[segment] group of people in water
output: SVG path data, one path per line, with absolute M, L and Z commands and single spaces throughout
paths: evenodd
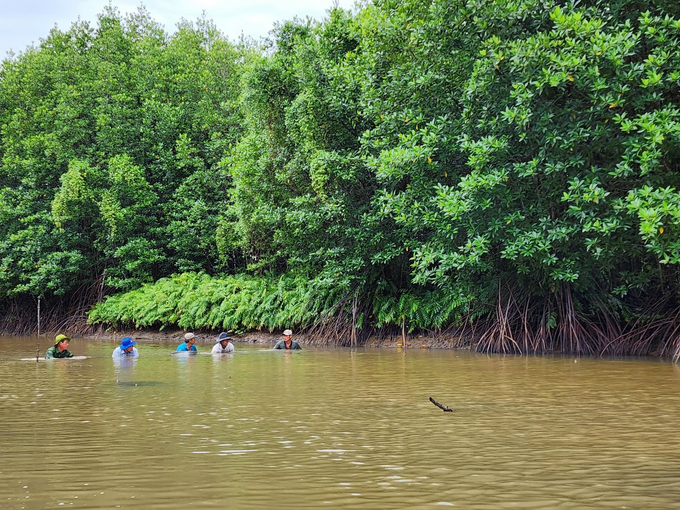
M 45 359 L 61 358 L 70 358 L 74 355 L 68 350 L 68 346 L 71 339 L 67 336 L 63 334 L 58 334 L 55 338 L 55 345 L 46 350 L 45 355 Z M 115 348 L 112 354 L 112 358 L 129 357 L 138 357 L 139 353 L 136 347 L 137 343 L 130 337 L 126 337 L 121 340 L 121 344 Z M 233 353 L 235 349 L 230 337 L 225 331 L 219 334 L 210 354 Z M 290 329 L 286 329 L 283 333 L 283 339 L 276 343 L 273 349 L 296 350 L 301 350 L 300 346 L 297 342 L 292 340 L 293 333 Z M 177 347 L 175 352 L 198 352 L 195 344 L 196 336 L 190 332 L 184 335 L 184 341 Z

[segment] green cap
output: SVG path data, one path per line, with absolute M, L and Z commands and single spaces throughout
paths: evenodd
M 57 344 L 65 340 L 70 341 L 70 337 L 67 336 L 63 334 L 60 334 L 55 337 L 55 344 Z

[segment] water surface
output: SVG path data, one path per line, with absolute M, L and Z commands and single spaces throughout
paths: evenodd
M 110 357 L 115 343 L 75 339 L 69 348 L 74 354 L 92 356 L 86 360 L 18 361 L 36 354 L 36 338 L 0 338 L 0 416 L 3 432 L 3 451 L 0 457 L 0 508 L 215 508 L 248 509 L 276 508 L 427 509 L 450 507 L 469 509 L 604 509 L 613 508 L 658 509 L 680 508 L 680 373 L 676 365 L 656 361 L 490 356 L 451 351 L 307 349 L 301 352 L 270 351 L 267 346 L 237 344 L 235 355 L 172 357 L 173 344 L 139 344 L 140 358 L 116 364 Z M 430 396 L 456 410 L 446 414 L 427 401 Z M 213 344 L 197 344 L 206 354 Z M 41 354 L 50 345 L 41 341 Z

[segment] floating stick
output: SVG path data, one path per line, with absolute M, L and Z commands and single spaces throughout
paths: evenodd
M 430 397 L 429 398 L 430 402 L 431 402 L 436 406 L 443 410 L 445 412 L 453 412 L 454 410 L 436 401 L 434 398 Z

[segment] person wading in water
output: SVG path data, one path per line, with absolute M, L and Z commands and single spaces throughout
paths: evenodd
M 231 353 L 234 352 L 234 345 L 230 342 L 231 338 L 226 332 L 221 332 L 211 352 L 211 354 Z
M 55 338 L 55 345 L 45 351 L 45 359 L 62 358 L 70 358 L 74 355 L 67 350 L 70 340 L 70 338 L 63 334 L 58 334 Z
M 297 350 L 302 350 L 298 343 L 292 340 L 292 332 L 290 329 L 286 329 L 283 333 L 284 339 L 278 342 L 274 347 L 274 349 Z

